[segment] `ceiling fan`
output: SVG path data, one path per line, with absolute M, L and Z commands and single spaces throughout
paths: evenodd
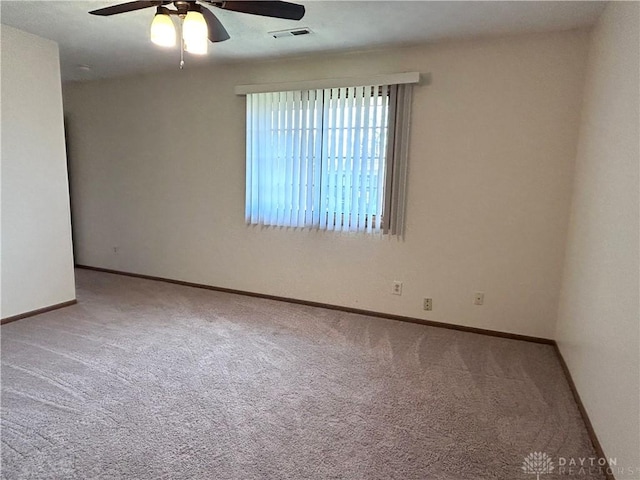
M 176 32 L 171 16 L 178 16 L 181 32 L 181 54 L 185 51 L 196 54 L 206 54 L 208 41 L 213 42 L 220 42 L 230 39 L 229 34 L 213 12 L 200 3 L 206 4 L 220 9 L 256 15 L 293 20 L 300 20 L 305 15 L 305 6 L 283 1 L 246 1 L 182 0 L 173 1 L 159 0 L 143 0 L 128 2 L 90 11 L 90 15 L 109 16 L 152 7 L 156 7 L 156 13 L 151 25 L 151 40 L 159 46 L 170 47 L 176 45 Z M 181 55 L 180 68 L 183 68 L 184 61 Z

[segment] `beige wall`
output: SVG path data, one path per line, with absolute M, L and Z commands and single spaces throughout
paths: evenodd
M 1 172 L 2 200 L 1 241 L 2 245 L 1 314 L 4 318 L 75 299 L 66 156 L 64 140 L 63 117 L 58 48 L 54 42 L 2 25 L 1 32 L 1 120 Z
M 573 200 L 557 333 L 557 340 L 606 454 L 618 458 L 618 466 L 635 468 L 635 473 L 616 474 L 616 478 L 640 478 L 640 367 L 639 256 L 640 68 L 640 3 L 613 3 L 608 6 L 593 33 L 589 55 L 588 70 L 577 157 Z
M 220 286 L 503 331 L 552 338 L 556 320 L 588 40 L 588 33 L 579 31 L 441 44 L 433 46 L 259 63 L 214 66 L 168 73 L 71 85 L 65 88 L 65 108 L 68 119 L 77 263 Z M 404 71 L 431 72 L 432 84 L 415 88 L 410 153 L 406 239 L 401 241 L 364 235 L 249 227 L 244 224 L 245 100 L 233 94 L 234 85 L 399 72 Z M 390 295 L 392 280 L 404 281 L 403 296 Z M 474 291 L 485 291 L 485 306 L 473 306 Z M 422 311 L 422 297 L 433 297 L 433 312 Z

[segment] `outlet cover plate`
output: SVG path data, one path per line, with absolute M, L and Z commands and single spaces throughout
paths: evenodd
M 482 292 L 476 292 L 474 296 L 474 305 L 483 305 L 484 301 L 484 293 Z
M 432 311 L 433 304 L 432 303 L 432 298 L 424 298 L 423 303 L 423 309 L 426 311 Z

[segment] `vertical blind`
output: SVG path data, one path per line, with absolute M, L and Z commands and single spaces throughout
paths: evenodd
M 397 130 L 407 124 L 408 86 L 366 86 L 247 94 L 247 121 L 246 222 L 251 224 L 298 227 L 310 227 L 329 230 L 379 232 L 399 234 L 401 230 L 404 195 L 399 193 L 406 178 L 406 161 L 400 161 L 401 156 L 406 156 L 406 136 Z

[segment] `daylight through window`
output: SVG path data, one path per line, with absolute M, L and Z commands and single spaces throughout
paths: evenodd
M 398 102 L 406 95 L 405 86 L 383 85 L 247 94 L 247 134 L 246 221 L 251 224 L 316 228 L 329 230 L 398 233 L 400 223 L 391 221 L 392 212 L 400 210 L 393 203 L 404 202 L 404 176 L 407 172 L 397 157 L 407 154 L 399 146 L 406 143 L 398 128 L 407 121 L 398 121 L 398 113 L 407 102 Z

